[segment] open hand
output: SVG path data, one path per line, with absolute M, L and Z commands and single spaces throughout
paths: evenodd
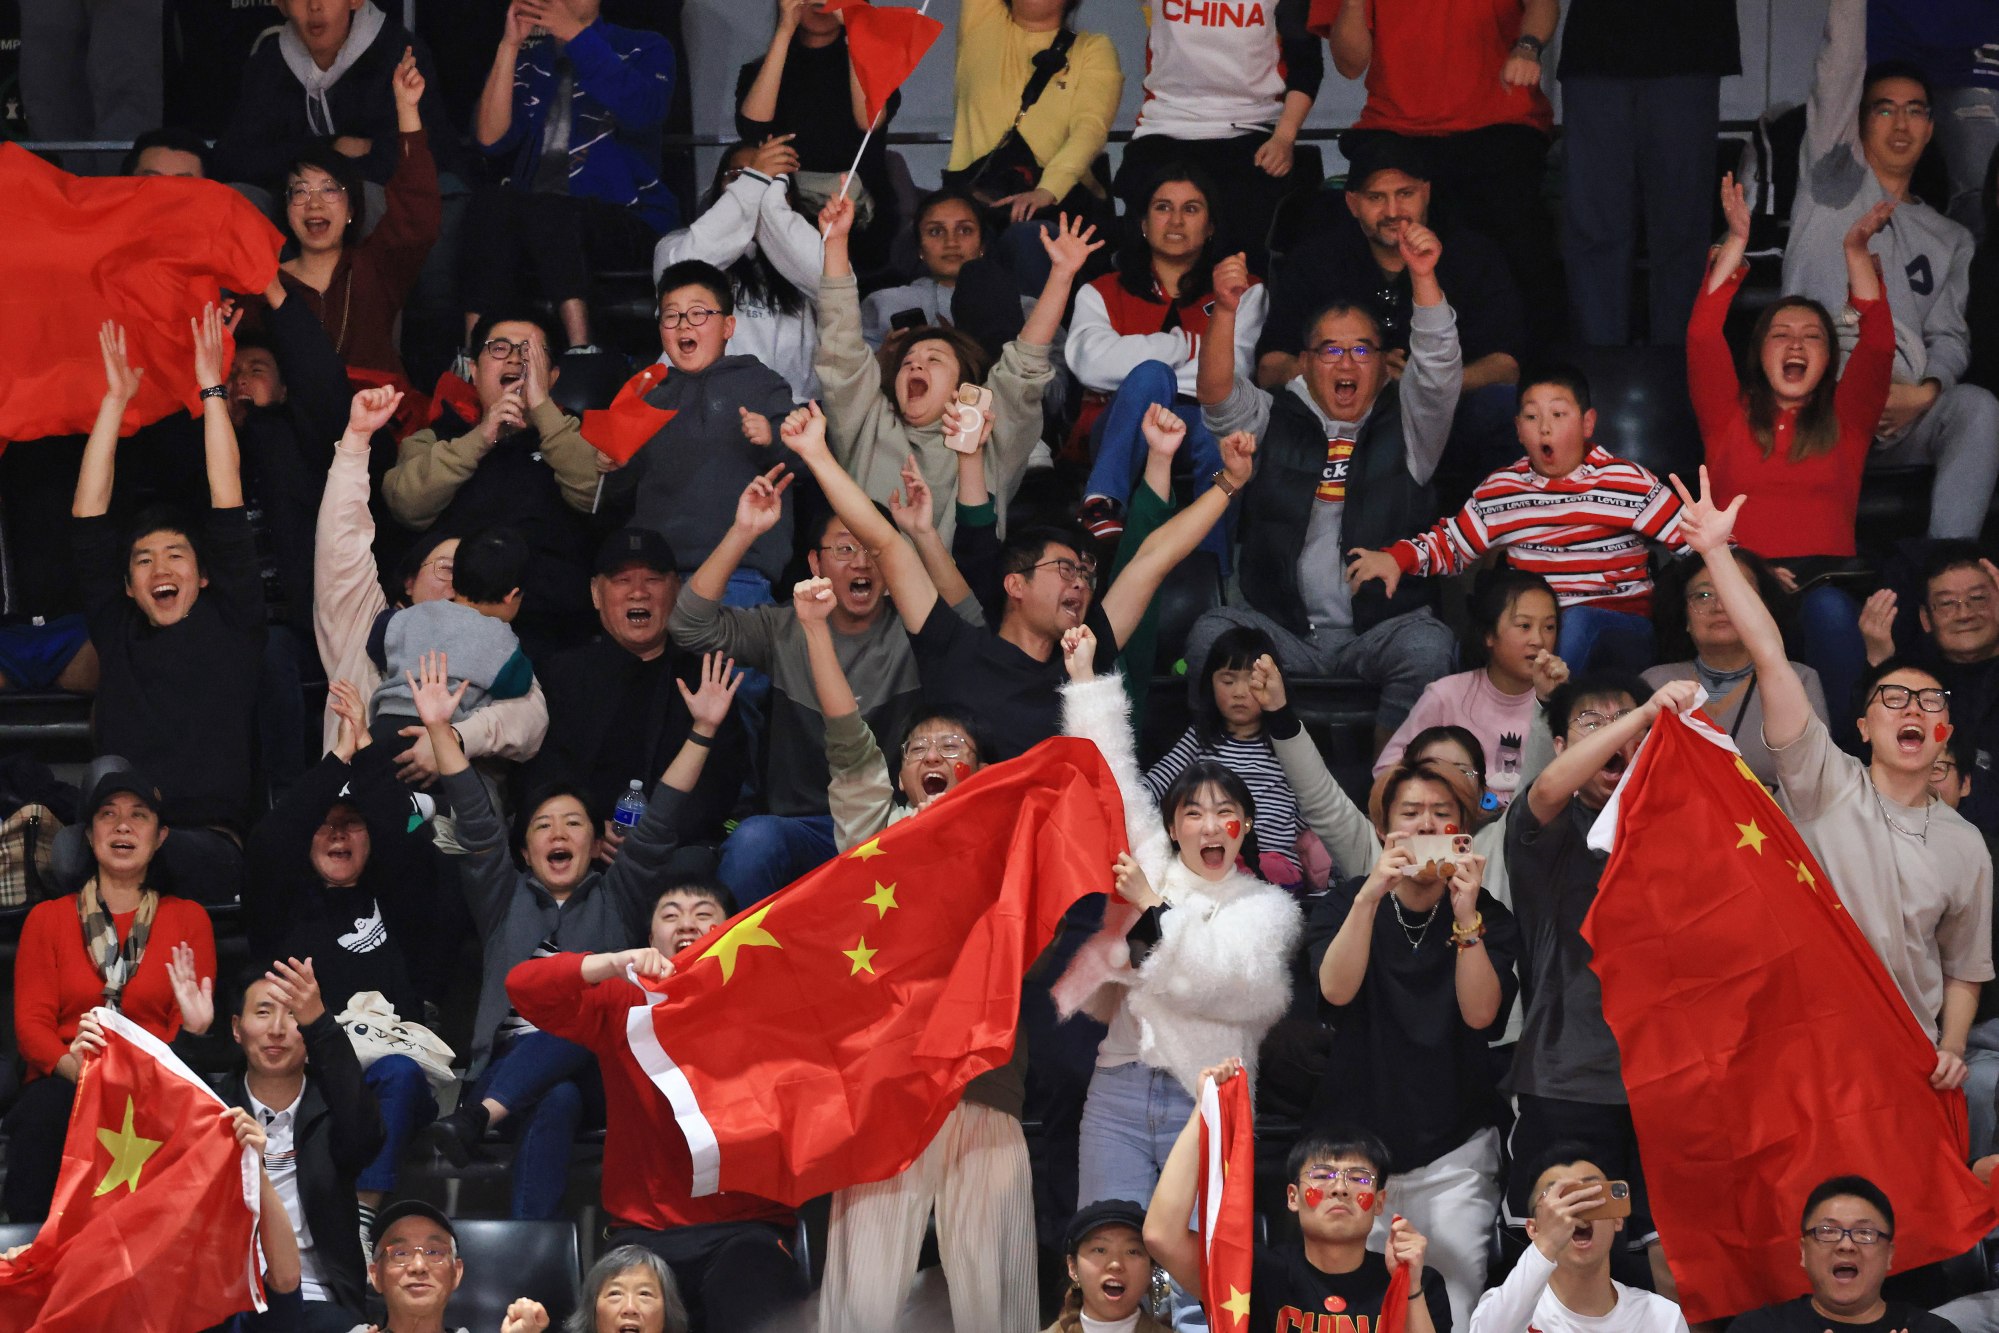
M 1093 631 L 1086 625 L 1077 625 L 1067 630 L 1062 636 L 1061 645 L 1065 668 L 1071 681 L 1080 683 L 1095 679 L 1094 663 L 1096 652 L 1096 641 Z
M 420 654 L 418 674 L 405 673 L 419 721 L 426 726 L 449 726 L 457 711 L 470 682 L 462 680 L 455 690 L 451 688 L 448 673 L 448 654 L 440 651 Z
M 290 958 L 275 961 L 262 979 L 271 985 L 273 997 L 292 1013 L 301 1028 L 316 1021 L 327 1012 L 311 959 Z
M 1750 237 L 1752 218 L 1746 199 L 1745 189 L 1732 172 L 1724 174 L 1720 189 L 1721 204 L 1726 219 L 1729 235 L 1738 241 L 1747 242 Z
M 1707 467 L 1703 464 L 1699 471 L 1700 492 L 1697 497 L 1691 494 L 1675 473 L 1668 478 L 1682 502 L 1680 530 L 1689 547 L 1704 556 L 1713 550 L 1727 550 L 1735 521 L 1747 496 L 1738 495 L 1725 509 L 1716 508 Z
M 716 652 L 704 654 L 699 689 L 690 691 L 685 682 L 676 679 L 676 685 L 696 727 L 706 727 L 705 734 L 711 736 L 717 732 L 727 715 L 743 677 L 735 668 L 735 661 Z
M 333 751 L 345 762 L 351 762 L 360 749 L 372 743 L 366 720 L 366 709 L 357 687 L 350 680 L 331 681 L 328 692 L 328 708 L 338 721 L 339 729 Z
M 1040 238 L 1054 270 L 1072 276 L 1081 269 L 1090 254 L 1102 248 L 1105 242 L 1096 238 L 1095 227 L 1086 224 L 1083 217 L 1061 214 L 1056 229 L 1041 231 Z
M 144 370 L 131 368 L 128 362 L 126 334 L 123 327 L 108 319 L 101 325 L 99 337 L 107 384 L 105 399 L 122 405 L 130 402 L 139 389 Z M 217 380 L 204 382 L 202 388 L 221 381 Z
M 174 944 L 169 963 L 169 979 L 181 1016 L 183 1028 L 195 1035 L 206 1034 L 214 1020 L 213 977 L 199 977 L 194 951 L 187 941 Z
M 552 368 L 550 351 L 544 336 L 538 332 L 529 336 L 523 355 L 523 378 L 521 385 L 526 407 L 532 409 L 547 401 L 549 393 L 559 376 L 559 370 Z
M 351 400 L 348 430 L 365 438 L 386 427 L 393 418 L 403 398 L 402 392 L 392 386 L 384 385 L 358 391 Z
M 1876 665 L 1895 654 L 1894 631 L 1899 599 L 1893 589 L 1883 588 L 1873 593 L 1864 604 L 1860 613 L 1858 623 L 1870 665 Z
M 830 580 L 821 576 L 800 581 L 793 586 L 793 606 L 796 617 L 802 623 L 824 623 L 836 606 L 836 598 Z
M 195 371 L 199 387 L 208 388 L 224 383 L 228 370 L 228 341 L 242 317 L 241 310 L 233 310 L 226 313 L 210 302 L 204 306 L 201 316 L 190 320 L 193 335 Z
M 1847 253 L 1854 254 L 1868 251 L 1870 242 L 1888 223 L 1898 203 L 1895 198 L 1885 198 L 1856 220 L 1844 237 L 1844 247 Z

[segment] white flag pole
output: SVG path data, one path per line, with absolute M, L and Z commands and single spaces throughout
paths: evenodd
M 843 176 L 838 198 L 842 200 L 846 198 L 864 152 L 874 132 L 878 128 L 887 109 L 886 99 L 882 108 L 876 115 L 866 131 L 848 172 Z M 918 9 L 919 15 L 926 14 L 929 0 L 923 0 Z

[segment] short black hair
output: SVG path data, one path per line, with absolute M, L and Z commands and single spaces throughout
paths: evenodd
M 1558 595 L 1544 577 L 1535 573 L 1498 564 L 1481 573 L 1474 580 L 1469 609 L 1471 624 L 1477 639 L 1476 646 L 1482 649 L 1484 637 L 1498 632 L 1501 622 L 1518 599 L 1531 592 L 1542 592 L 1550 598 L 1555 607 L 1558 629 L 1561 609 Z
M 1828 1178 L 1815 1187 L 1807 1197 L 1800 1218 L 1800 1231 L 1804 1231 L 1816 1209 L 1828 1199 L 1843 1196 L 1859 1198 L 1875 1208 L 1883 1218 L 1891 1235 L 1896 1224 L 1893 1207 L 1885 1192 L 1868 1178 L 1853 1173 Z
M 1276 645 L 1266 632 L 1252 625 L 1239 625 L 1228 628 L 1214 640 L 1200 669 L 1200 690 L 1194 709 L 1193 723 L 1198 743 L 1204 747 L 1214 747 L 1229 735 L 1228 725 L 1216 701 L 1213 682 L 1216 675 L 1223 671 L 1242 671 L 1250 669 L 1262 655 L 1276 656 Z
M 735 306 L 734 286 L 727 274 L 713 264 L 697 259 L 687 259 L 671 264 L 662 272 L 656 285 L 656 318 L 666 295 L 681 288 L 693 286 L 706 290 L 714 299 L 719 313 L 726 317 L 734 314 Z
M 510 594 L 523 586 L 531 559 L 530 549 L 519 532 L 509 527 L 495 527 L 462 540 L 454 558 L 453 590 L 456 597 L 468 603 L 489 604 L 501 602 Z
M 1536 386 L 1551 385 L 1567 390 L 1574 398 L 1580 411 L 1592 410 L 1592 400 L 1589 382 L 1584 372 L 1572 363 L 1557 361 L 1548 361 L 1525 369 L 1517 382 L 1516 403 L 1516 414 L 1529 391 Z
M 1877 83 L 1894 78 L 1908 79 L 1922 87 L 1924 100 L 1934 108 L 1935 91 L 1930 78 L 1920 65 L 1906 59 L 1890 58 L 1870 63 L 1864 74 L 1859 111 L 1863 124 L 1872 100 L 1868 95 Z
M 1570 678 L 1551 693 L 1545 705 L 1550 734 L 1558 738 L 1565 736 L 1573 715 L 1584 701 L 1623 695 L 1631 699 L 1634 706 L 1643 703 L 1653 692 L 1637 677 L 1615 672 L 1592 672 Z
M 655 912 L 660 901 L 669 894 L 683 894 L 714 902 L 723 910 L 725 917 L 735 915 L 738 909 L 733 892 L 715 875 L 695 873 L 668 877 L 652 902 Z
M 1254 796 L 1243 777 L 1234 769 L 1216 759 L 1204 757 L 1194 760 L 1174 778 L 1160 799 L 1161 818 L 1170 833 L 1180 809 L 1203 788 L 1212 785 L 1240 807 L 1247 828 L 1240 854 L 1255 873 L 1261 857 L 1255 831 L 1256 807 Z
M 291 180 L 310 168 L 325 172 L 341 185 L 347 197 L 350 216 L 342 237 L 343 246 L 351 247 L 359 243 L 366 228 L 368 208 L 364 179 L 357 161 L 333 149 L 329 141 L 318 140 L 305 145 L 292 155 L 276 185 L 275 203 L 280 230 L 291 237 L 287 219 L 288 193 Z
M 1888 676 L 1899 671 L 1910 671 L 1925 676 L 1942 688 L 1943 683 L 1933 670 L 1906 656 L 1895 654 L 1868 669 L 1863 675 L 1852 703 L 1856 717 L 1864 716 L 1875 691 Z M 1946 717 L 1949 710 L 1947 700 Z
M 1921 569 L 1925 591 L 1924 602 L 1927 603 L 1927 584 L 1953 570 L 1966 567 L 1979 568 L 1982 560 L 1988 558 L 1975 542 L 1963 539 L 1940 539 L 1929 542 L 1925 548 Z
M 1524 1178 L 1528 1190 L 1527 1211 L 1530 1217 L 1537 1199 L 1532 1189 L 1549 1170 L 1586 1161 L 1602 1169 L 1593 1149 L 1577 1140 L 1567 1140 L 1553 1143 L 1531 1158 L 1515 1165 L 1529 1168 Z
M 211 151 L 207 142 L 198 131 L 183 126 L 163 126 L 145 132 L 136 138 L 122 160 L 119 175 L 131 176 L 136 173 L 141 158 L 148 149 L 159 148 L 188 153 L 198 158 L 203 179 L 211 177 Z
M 145 537 L 157 532 L 172 532 L 185 538 L 193 549 L 198 575 L 204 567 L 201 536 L 193 515 L 184 507 L 169 503 L 158 503 L 145 506 L 138 512 L 129 528 L 124 550 L 125 564 L 128 570 L 137 544 Z
M 1354 1125 L 1332 1125 L 1305 1131 L 1293 1146 L 1286 1159 L 1286 1182 L 1297 1183 L 1306 1167 L 1315 1161 L 1357 1156 L 1373 1167 L 1377 1175 L 1376 1188 L 1381 1189 L 1394 1168 L 1388 1148 L 1380 1138 L 1367 1130 Z
M 567 777 L 557 777 L 530 788 L 515 815 L 513 833 L 513 842 L 516 849 L 524 848 L 528 829 L 536 813 L 551 801 L 566 797 L 576 800 L 592 823 L 593 833 L 607 812 L 598 809 L 589 790 Z
M 1373 326 L 1376 343 L 1384 342 L 1386 337 L 1380 312 L 1365 301 L 1342 296 L 1323 302 L 1309 314 L 1299 330 L 1301 356 L 1309 355 L 1314 334 L 1321 322 L 1329 317 L 1352 314 L 1365 318 Z
M 472 328 L 465 349 L 476 358 L 495 327 L 502 323 L 523 323 L 532 326 L 546 347 L 554 345 L 547 326 L 535 311 L 522 307 L 498 309 L 482 314 Z
M 1032 575 L 1035 566 L 1043 560 L 1047 548 L 1051 545 L 1064 545 L 1076 552 L 1079 558 L 1089 561 L 1095 548 L 1080 530 L 1070 527 L 1046 524 L 1026 527 L 1010 533 L 1002 544 L 999 560 L 1002 576 L 1014 574 Z
M 905 723 L 895 749 L 896 760 L 899 767 L 911 738 L 920 727 L 933 722 L 947 723 L 958 727 L 975 752 L 975 757 L 982 766 L 997 761 L 994 746 L 979 717 L 967 710 L 932 706 L 919 706 Z

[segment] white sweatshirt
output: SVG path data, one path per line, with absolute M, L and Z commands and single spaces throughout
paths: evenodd
M 1122 334 L 1113 326 L 1102 294 L 1088 284 L 1077 293 L 1064 351 L 1070 369 L 1086 388 L 1105 393 L 1115 392 L 1127 375 L 1141 363 L 1157 360 L 1174 367 L 1180 395 L 1190 398 L 1195 396 L 1200 337 L 1181 330 L 1140 334 Z M 1268 310 L 1267 286 L 1256 281 L 1241 298 L 1236 318 L 1235 365 L 1248 368 L 1255 365 L 1255 350 Z
M 1147 5 L 1148 43 L 1145 96 L 1133 138 L 1159 134 L 1185 140 L 1221 139 L 1275 127 L 1284 106 L 1285 82 L 1281 69 L 1276 0 L 1161 0 Z
M 1668 1298 L 1613 1282 L 1617 1302 L 1609 1313 L 1602 1316 L 1582 1316 L 1570 1310 L 1557 1297 L 1548 1283 L 1557 1266 L 1536 1247 L 1530 1244 L 1502 1285 L 1483 1294 L 1470 1319 L 1470 1333 L 1526 1333 L 1530 1328 L 1539 1333 L 1690 1333 L 1681 1308 Z

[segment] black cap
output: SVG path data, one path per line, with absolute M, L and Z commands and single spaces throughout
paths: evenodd
M 679 570 L 674 554 L 664 537 L 654 530 L 636 527 L 627 527 L 612 533 L 604 540 L 597 553 L 594 572 L 597 576 L 610 576 L 636 564 L 662 574 L 673 574 Z
M 389 1205 L 377 1213 L 371 1226 L 369 1239 L 371 1252 L 379 1250 L 384 1237 L 395 1223 L 410 1216 L 422 1217 L 439 1225 L 455 1242 L 456 1238 L 455 1229 L 451 1221 L 441 1210 L 426 1202 L 416 1199 L 405 1199 Z
M 107 769 L 92 785 L 80 810 L 81 815 L 87 820 L 113 796 L 121 792 L 135 795 L 149 806 L 157 816 L 162 814 L 163 798 L 158 788 L 133 766 L 126 764 Z
M 1142 1233 L 1146 1214 L 1145 1207 L 1128 1200 L 1107 1200 L 1093 1203 L 1078 1211 L 1066 1232 L 1065 1253 L 1074 1255 L 1092 1233 L 1106 1226 L 1116 1225 L 1127 1226 Z
M 1398 170 L 1416 179 L 1427 182 L 1432 179 L 1432 169 L 1428 152 L 1419 141 L 1390 132 L 1350 130 L 1341 136 L 1340 149 L 1348 161 L 1347 191 L 1362 191 L 1374 175 L 1383 170 Z

